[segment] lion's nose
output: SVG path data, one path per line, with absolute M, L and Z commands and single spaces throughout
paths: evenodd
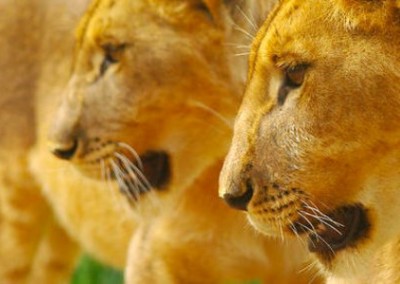
M 252 197 L 254 192 L 253 187 L 250 180 L 247 180 L 243 189 L 245 190 L 233 190 L 233 191 L 229 193 L 224 193 L 223 198 L 228 205 L 235 209 L 247 211 L 247 207 Z
M 82 137 L 83 133 L 82 129 L 80 125 L 80 117 L 79 107 L 72 104 L 72 103 L 65 99 L 60 106 L 58 110 L 55 114 L 52 125 L 49 129 L 48 136 L 48 148 L 50 152 L 58 158 L 65 160 L 72 160 L 77 154 L 81 145 Z
M 68 143 L 62 144 L 56 144 L 50 145 L 50 151 L 57 157 L 64 160 L 69 160 L 73 158 L 77 151 L 78 147 L 78 139 L 74 139 Z

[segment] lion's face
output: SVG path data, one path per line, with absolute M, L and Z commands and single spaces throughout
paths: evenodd
M 118 181 L 122 190 L 131 192 L 133 199 L 150 187 L 160 188 L 187 183 L 206 166 L 224 154 L 231 131 L 227 125 L 234 115 L 239 99 L 234 88 L 238 87 L 232 82 L 226 55 L 224 16 L 223 5 L 216 1 L 187 0 L 131 1 L 105 1 L 95 1 L 82 20 L 77 33 L 77 46 L 72 74 L 50 133 L 51 149 L 58 157 L 69 160 L 82 172 L 93 177 L 110 176 Z
M 251 223 L 262 232 L 269 234 L 308 237 L 309 250 L 316 255 L 321 265 L 328 271 L 338 276 L 359 273 L 371 263 L 371 259 L 378 248 L 400 233 L 400 224 L 397 219 L 400 209 L 400 198 L 398 192 L 400 184 L 400 99 L 399 20 L 400 14 L 393 1 L 307 1 L 293 0 L 280 3 L 258 34 L 251 54 L 249 77 L 244 99 L 235 126 L 233 142 L 220 178 L 220 193 L 232 206 L 247 210 Z

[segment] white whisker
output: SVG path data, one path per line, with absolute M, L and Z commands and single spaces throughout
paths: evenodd
M 311 226 L 313 232 L 316 234 L 317 234 L 317 232 L 313 224 L 309 221 L 307 217 L 302 214 L 304 212 L 300 210 L 301 211 L 296 212 Z
M 335 252 L 329 243 L 324 240 L 320 235 L 316 234 L 315 236 L 320 240 L 325 243 L 332 253 L 335 254 Z
M 120 153 L 116 152 L 115 155 L 128 165 L 129 165 L 129 168 L 134 171 L 134 173 L 138 179 L 138 182 L 142 185 L 144 190 L 147 191 L 151 190 L 152 187 L 150 183 L 139 168 L 134 164 L 127 158 Z
M 259 29 L 258 25 L 256 24 L 257 22 L 254 16 L 253 12 L 249 6 L 248 10 L 248 14 L 247 14 L 251 22 L 253 22 L 256 27 L 255 30 L 256 33 Z
M 302 226 L 308 229 L 309 232 L 315 236 L 320 240 L 326 244 L 333 253 L 335 253 L 331 246 L 318 234 L 315 228 L 312 223 L 308 220 L 308 218 L 303 215 L 302 212 L 305 212 L 300 210 L 300 211 L 296 212 L 311 226 L 312 229 L 308 228 L 308 227 L 301 224 L 302 223 L 297 223 Z M 313 245 L 315 246 L 314 242 Z M 310 240 L 312 241 L 311 238 Z
M 321 216 L 314 215 L 309 213 L 305 211 L 302 211 L 302 213 L 306 215 L 314 218 L 320 222 L 324 224 L 332 229 L 340 235 L 342 235 L 342 233 L 336 228 L 323 219 Z
M 312 268 L 315 267 L 316 263 L 313 261 L 311 261 L 311 262 L 305 265 L 306 266 L 302 268 L 297 272 L 300 274 L 311 271 Z
M 340 227 L 344 227 L 344 225 L 334 220 L 330 217 L 319 210 L 318 208 L 309 206 L 305 201 L 302 201 L 302 202 L 305 207 L 305 208 L 310 209 L 314 213 L 318 215 L 325 220 L 330 222 L 335 225 Z
M 190 100 L 190 104 L 194 106 L 202 109 L 208 112 L 213 115 L 221 121 L 231 129 L 233 128 L 233 122 L 230 121 L 221 114 L 215 110 L 208 106 L 202 102 L 197 100 Z
M 312 284 L 315 280 L 317 277 L 319 273 L 319 272 L 317 269 L 314 273 L 314 276 L 309 280 L 308 284 Z M 314 262 L 314 268 L 316 266 L 316 262 Z
M 290 219 L 288 219 L 289 225 L 292 230 L 296 236 L 297 239 L 300 240 L 301 244 L 303 245 L 305 249 L 307 249 L 307 245 L 303 238 L 300 236 L 295 226 Z
M 253 29 L 253 31 L 257 31 L 258 29 L 257 25 L 245 14 L 239 5 L 236 5 L 237 8 L 244 18 L 250 25 Z
M 250 33 L 238 25 L 236 24 L 234 24 L 234 29 L 240 32 L 241 32 L 251 40 L 253 40 L 255 36 Z
M 301 226 L 304 228 L 314 236 L 318 238 L 320 240 L 327 245 L 327 247 L 331 250 L 333 254 L 335 254 L 334 250 L 332 248 L 329 243 L 326 242 L 315 230 L 315 229 L 313 230 L 304 225 L 300 223 L 297 224 Z M 312 239 L 310 237 L 309 239 L 313 245 L 315 248 L 316 246 Z
M 118 166 L 113 160 L 111 160 L 111 164 L 116 178 L 119 186 L 120 188 L 123 192 L 128 198 L 131 202 L 135 202 L 134 196 L 132 196 L 132 192 L 130 192 L 130 189 L 128 185 L 127 186 L 123 178 L 124 173 L 122 171 Z
M 128 179 L 125 178 L 126 177 L 125 173 L 121 171 L 121 175 L 122 173 L 124 175 L 124 181 L 127 186 L 129 189 L 127 193 L 127 194 L 131 196 L 131 198 L 130 200 L 134 201 L 138 201 L 140 197 L 140 186 L 137 178 L 131 170 L 126 168 L 126 164 L 125 166 L 124 164 L 125 168 L 121 165 L 121 167 L 127 171 L 128 171 L 129 177 L 133 177 Z
M 311 230 L 311 229 L 304 225 L 300 223 L 296 223 L 308 232 L 314 235 L 316 233 Z M 311 242 L 314 248 L 316 247 L 316 245 L 310 237 L 309 239 Z
M 309 203 L 310 202 L 312 208 L 313 206 L 316 210 L 320 211 L 319 208 L 313 201 L 309 200 L 308 199 Z M 320 204 L 324 206 L 327 210 L 331 211 L 332 208 L 331 208 L 321 201 L 319 201 Z
M 250 52 L 245 52 L 243 53 L 238 53 L 233 55 L 237 57 L 242 56 L 246 56 L 250 55 Z
M 153 187 L 143 173 L 140 169 L 133 164 L 131 164 L 131 167 L 132 169 L 136 174 L 139 178 L 140 181 L 143 186 L 147 191 L 151 191 L 151 190 Z
M 123 142 L 118 142 L 117 145 L 121 147 L 126 149 L 127 150 L 133 155 L 136 160 L 138 164 L 138 166 L 142 171 L 143 169 L 143 164 L 140 158 L 140 157 L 136 151 L 129 145 Z
M 139 197 L 137 195 L 139 195 L 141 191 L 145 192 L 149 190 L 143 183 L 139 178 L 137 174 L 133 171 L 132 167 L 133 163 L 127 158 L 121 154 L 117 152 L 113 154 L 123 163 L 123 164 L 128 172 L 128 173 L 132 180 L 133 179 L 134 184 L 130 183 L 131 184 L 134 186 L 135 191 L 135 197 Z

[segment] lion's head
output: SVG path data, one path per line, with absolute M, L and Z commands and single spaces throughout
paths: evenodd
M 71 76 L 53 125 L 50 131 L 50 148 L 56 156 L 70 161 L 82 172 L 92 177 L 108 176 L 118 181 L 122 191 L 129 192 L 133 199 L 150 188 L 164 189 L 174 186 L 184 187 L 207 166 L 225 153 L 231 132 L 229 125 L 238 106 L 240 97 L 238 93 L 241 84 L 231 71 L 232 58 L 228 56 L 227 36 L 232 33 L 232 25 L 227 19 L 229 11 L 223 1 L 199 0 L 181 0 L 120 1 L 103 0 L 94 2 L 82 20 L 78 29 L 75 57 Z
M 400 199 L 398 191 L 400 184 L 400 56 L 400 12 L 397 1 L 368 1 L 290 0 L 279 3 L 259 32 L 252 49 L 248 81 L 243 102 L 235 125 L 233 142 L 222 172 L 220 182 L 220 194 L 233 207 L 246 210 L 252 224 L 263 233 L 307 236 L 309 249 L 327 271 L 339 277 L 361 272 L 370 265 L 375 252 L 386 243 L 399 235 L 400 227 L 397 217 L 400 212 Z

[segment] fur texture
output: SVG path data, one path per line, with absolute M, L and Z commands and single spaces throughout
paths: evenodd
M 325 257 L 320 253 L 313 253 L 316 261 L 329 278 L 329 283 L 395 283 L 399 282 L 398 263 L 398 241 L 400 229 L 397 217 L 400 211 L 398 192 L 400 183 L 399 168 L 400 119 L 398 109 L 400 105 L 400 94 L 399 27 L 400 14 L 397 1 L 354 1 L 350 0 L 332 1 L 303 1 L 292 0 L 281 2 L 262 27 L 255 41 L 250 58 L 250 69 L 245 96 L 236 122 L 232 146 L 225 162 L 220 181 L 220 196 L 241 196 L 251 188 L 252 197 L 247 206 L 249 219 L 256 228 L 264 233 L 277 235 L 282 231 L 288 238 L 295 234 L 314 235 L 314 241 L 332 243 L 329 239 L 323 240 L 322 227 L 330 225 L 338 229 L 344 226 L 335 223 L 335 208 L 361 207 L 365 220 L 359 223 L 358 236 L 349 245 L 335 249 Z M 303 220 L 303 228 L 299 231 L 299 220 Z
M 230 55 L 232 43 L 247 43 L 233 25 L 232 12 L 242 23 L 250 24 L 244 17 L 248 12 L 244 5 L 242 13 L 221 1 L 130 1 L 94 1 L 79 24 L 71 76 L 66 73 L 57 56 L 43 71 L 39 99 L 39 143 L 32 156 L 32 165 L 61 223 L 85 250 L 104 262 L 120 268 L 124 268 L 129 239 L 134 234 L 129 251 L 126 278 L 128 283 L 218 283 L 230 280 L 244 280 L 259 279 L 276 283 L 291 283 L 291 277 L 296 277 L 298 283 L 309 278 L 308 273 L 297 275 L 304 259 L 301 253 L 294 257 L 276 251 L 289 253 L 291 249 L 274 240 L 261 239 L 247 226 L 243 215 L 225 207 L 217 195 L 217 176 L 231 136 L 230 127 L 239 104 L 245 66 L 243 61 Z M 133 149 L 141 156 L 152 151 L 163 151 L 169 155 L 171 176 L 166 186 L 160 191 L 153 189 L 139 196 L 139 188 L 147 185 L 137 172 L 129 172 L 136 161 Z M 68 162 L 58 160 L 48 152 L 48 140 L 52 150 L 75 150 Z M 63 93 L 59 108 L 55 108 L 57 93 Z M 64 85 L 60 83 L 68 77 L 69 81 Z M 133 211 L 128 208 L 129 202 L 134 206 Z M 49 141 L 46 133 L 50 128 Z M 59 68 L 53 69 L 56 61 Z M 120 166 L 125 163 L 125 170 Z
M 80 247 L 104 263 L 119 268 L 125 268 L 129 241 L 134 234 L 128 257 L 127 282 L 132 283 L 197 283 L 219 283 L 230 280 L 259 279 L 276 283 L 307 282 L 312 271 L 298 274 L 304 258 L 302 253 L 290 254 L 297 246 L 285 246 L 273 239 L 265 240 L 248 228 L 242 215 L 226 208 L 216 196 L 216 179 L 232 132 L 229 127 L 239 102 L 245 67 L 241 58 L 231 56 L 232 44 L 246 44 L 240 27 L 234 27 L 232 16 L 240 26 L 250 24 L 249 11 L 265 11 L 257 2 L 246 1 L 240 13 L 233 2 L 228 5 L 218 1 L 95 1 L 82 19 L 75 44 L 71 33 L 87 1 L 40 0 L 16 1 L 1 0 L 0 4 L 7 17 L 2 17 L 0 42 L 3 91 L 1 97 L 1 160 L 0 283 L 68 283 Z M 88 158 L 95 159 L 109 152 L 109 145 L 98 151 L 104 141 L 125 142 L 140 153 L 148 149 L 165 150 L 171 157 L 172 175 L 167 188 L 159 192 L 150 192 L 134 202 L 120 193 L 122 186 L 108 177 L 108 181 L 101 180 L 101 164 L 87 164 Z M 52 156 L 49 152 L 49 128 L 50 132 L 50 148 L 68 145 L 70 137 L 84 139 L 78 151 L 81 155 L 70 160 L 73 166 Z
M 0 68 L 2 72 L 0 79 L 1 86 L 0 107 L 0 143 L 1 147 L 0 156 L 0 283 L 65 283 L 69 281 L 70 274 L 74 268 L 77 252 L 63 229 L 58 226 L 53 217 L 51 211 L 41 193 L 40 188 L 29 170 L 28 161 L 29 152 L 35 141 L 35 113 L 34 105 L 35 91 L 41 70 L 41 53 L 44 35 L 49 32 L 48 27 L 58 26 L 54 23 L 67 23 L 74 13 L 60 1 L 31 0 L 27 1 L 16 1 L 1 0 L 0 5 L 2 16 L 0 22 Z M 73 1 L 68 3 L 75 6 Z

